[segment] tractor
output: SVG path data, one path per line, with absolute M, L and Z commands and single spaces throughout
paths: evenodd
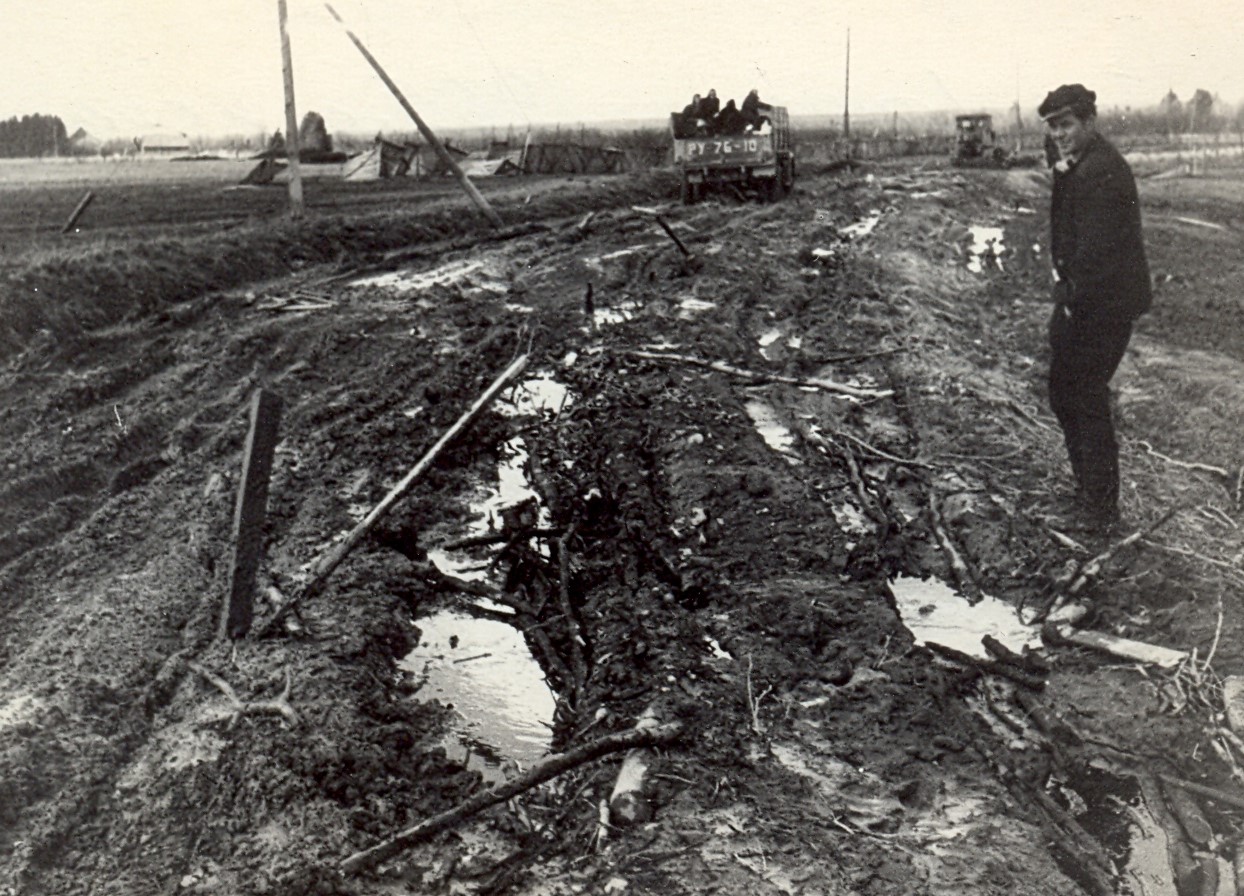
M 993 127 L 991 114 L 960 114 L 955 117 L 955 140 L 953 149 L 952 162 L 955 167 L 988 167 L 997 168 L 1008 167 L 1010 159 L 1009 153 L 998 144 Z

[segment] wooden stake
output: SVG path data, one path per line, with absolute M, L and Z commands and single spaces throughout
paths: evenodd
M 373 867 L 490 806 L 504 801 L 570 769 L 607 754 L 640 746 L 667 743 L 676 738 L 681 729 L 677 722 L 651 728 L 636 728 L 605 736 L 562 754 L 556 754 L 543 760 L 522 775 L 472 796 L 458 806 L 430 818 L 370 848 L 350 856 L 340 864 L 342 874 L 353 874 Z
M 277 394 L 259 388 L 254 393 L 251 406 L 249 432 L 245 443 L 241 482 L 239 487 L 234 520 L 234 555 L 232 567 L 231 587 L 220 623 L 220 635 L 236 639 L 246 636 L 253 619 L 253 599 L 255 580 L 262 553 L 263 537 L 270 478 L 283 401 Z
M 280 607 L 265 628 L 265 633 L 272 633 L 276 626 L 300 600 L 318 593 L 324 586 L 332 572 L 384 515 L 423 477 L 447 446 L 464 431 L 469 428 L 508 383 L 526 367 L 529 357 L 525 354 L 515 360 L 488 388 L 475 402 L 438 440 L 403 478 L 338 545 L 325 553 L 313 565 L 311 578 L 303 589 Z
M 326 3 L 325 7 L 333 18 L 346 29 L 346 34 L 412 119 L 423 137 L 433 148 L 442 162 L 450 169 L 467 195 L 494 227 L 502 228 L 503 222 L 487 201 L 478 191 L 447 151 L 434 133 L 423 120 L 372 54 L 366 48 L 355 34 L 350 30 L 332 6 Z
M 302 219 L 304 209 L 302 183 L 300 169 L 300 145 L 295 103 L 291 48 L 287 28 L 287 0 L 278 0 L 278 9 L 285 103 L 286 137 L 285 142 L 290 174 L 289 190 L 290 206 L 290 214 L 293 219 Z
M 94 199 L 93 191 L 87 190 L 75 208 L 61 231 L 64 234 L 69 233 L 74 227 L 81 216 Z

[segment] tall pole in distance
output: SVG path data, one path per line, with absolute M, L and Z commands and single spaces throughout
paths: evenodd
M 846 55 L 845 76 L 844 99 L 843 132 L 844 138 L 850 139 L 849 89 L 850 91 L 850 31 L 848 27 L 846 41 Z
M 286 133 L 285 142 L 290 174 L 289 190 L 290 206 L 290 214 L 293 219 L 301 219 L 304 211 L 302 183 L 300 169 L 300 151 L 297 119 L 296 114 L 291 50 L 287 26 L 287 0 L 278 0 L 278 9 L 282 59 L 285 105 Z
M 420 133 L 433 148 L 440 160 L 453 173 L 463 190 L 494 227 L 502 228 L 503 221 L 457 164 L 437 137 L 423 120 L 380 64 L 348 27 L 330 4 L 324 4 L 330 14 L 345 30 L 349 38 L 415 123 Z

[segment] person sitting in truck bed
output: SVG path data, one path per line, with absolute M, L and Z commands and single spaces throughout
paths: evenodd
M 746 121 L 739 109 L 737 108 L 734 100 L 730 99 L 715 119 L 714 126 L 715 133 L 720 136 L 730 136 L 742 134 L 746 125 Z
M 700 107 L 700 117 L 707 122 L 712 123 L 720 111 L 721 105 L 715 89 L 710 89 L 705 97 L 701 100 Z
M 695 136 L 703 125 L 702 98 L 698 93 L 693 95 L 691 102 L 682 110 L 679 117 L 680 131 L 676 136 L 681 138 Z
M 754 129 L 759 129 L 762 123 L 769 121 L 763 114 L 771 111 L 772 106 L 761 101 L 758 95 L 758 90 L 752 89 L 747 95 L 742 104 L 741 112 L 745 125 L 749 125 Z

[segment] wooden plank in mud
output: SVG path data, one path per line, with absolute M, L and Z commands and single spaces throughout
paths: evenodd
M 242 472 L 234 518 L 234 554 L 231 572 L 231 584 L 227 605 L 221 619 L 221 634 L 236 639 L 246 636 L 252 623 L 255 580 L 261 558 L 270 477 L 282 408 L 282 399 L 275 393 L 259 388 L 252 398 L 249 431 L 245 445 Z

